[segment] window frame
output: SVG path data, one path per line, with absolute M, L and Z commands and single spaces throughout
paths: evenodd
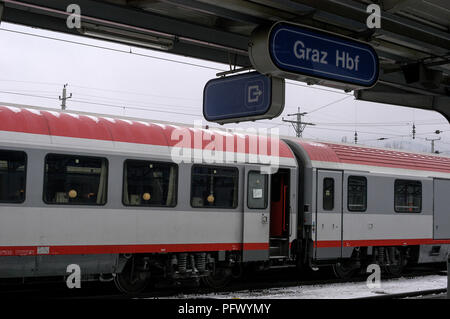
M 177 207 L 178 203 L 178 195 L 179 173 L 179 165 L 173 162 L 156 161 L 143 159 L 132 159 L 128 158 L 123 161 L 122 180 L 122 194 L 121 198 L 122 204 L 125 207 L 140 208 L 154 208 L 152 207 L 161 208 L 172 208 Z M 173 206 L 163 205 L 137 205 L 125 204 L 124 201 L 124 192 L 125 180 L 125 176 L 126 162 L 128 161 L 147 162 L 154 163 L 174 165 L 176 169 L 176 173 L 175 190 L 174 188 L 175 196 L 175 203 Z
M 211 165 L 197 164 L 193 164 L 191 167 L 190 182 L 190 196 L 189 200 L 190 204 L 190 207 L 196 209 L 211 209 L 236 210 L 239 206 L 239 180 L 240 176 L 239 175 L 240 171 L 238 167 L 232 166 L 219 166 Z M 234 207 L 228 207 L 206 206 L 193 206 L 192 204 L 193 186 L 192 188 L 193 176 L 193 171 L 195 167 L 205 167 L 215 169 L 222 169 L 226 168 L 234 170 L 237 174 L 236 175 L 236 182 L 237 188 L 236 186 L 237 199 L 236 206 Z
M 24 195 L 23 200 L 17 201 L 5 201 L 0 199 L 0 204 L 22 204 L 26 201 L 27 191 L 27 179 L 28 159 L 28 155 L 25 151 L 21 150 L 4 149 L 0 149 L 0 151 L 5 152 L 10 152 L 23 153 L 24 155 Z
M 366 176 L 356 175 L 349 175 L 347 179 L 347 210 L 350 212 L 365 212 L 367 211 L 368 201 L 368 181 Z M 354 178 L 363 179 L 365 182 L 365 195 L 364 193 L 365 198 L 365 202 L 364 209 L 351 209 L 349 205 L 349 184 L 350 178 Z
M 335 205 L 335 178 L 331 177 L 324 177 L 322 181 L 322 210 L 325 211 L 334 211 Z M 327 179 L 331 180 L 333 182 L 332 205 L 331 209 L 326 209 L 325 206 L 325 180 L 327 180 Z
M 402 179 L 395 179 L 394 182 L 394 210 L 396 213 L 419 214 L 422 212 L 423 189 L 422 181 L 418 180 Z M 403 211 L 397 210 L 396 199 L 397 192 L 396 189 L 397 189 L 396 184 L 399 182 L 416 183 L 420 185 L 420 203 L 419 210 L 417 211 Z
M 269 179 L 267 174 L 263 174 L 259 172 L 261 171 L 255 170 L 249 170 L 247 173 L 247 201 L 246 199 L 248 209 L 257 210 L 257 209 L 262 210 L 266 210 L 268 207 L 268 201 L 269 203 L 268 197 Z M 264 203 L 264 207 L 262 208 L 258 208 L 250 207 L 249 204 L 248 195 L 249 197 L 249 177 L 250 173 L 257 173 L 263 176 L 264 176 L 265 182 L 265 186 Z
M 89 155 L 66 154 L 60 153 L 47 153 L 44 158 L 43 182 L 42 197 L 43 202 L 47 205 L 78 206 L 90 206 L 94 207 L 105 206 L 108 202 L 108 196 L 109 174 L 109 161 L 107 157 L 100 157 Z M 107 173 L 106 176 L 106 186 L 105 191 L 106 189 L 105 199 L 104 203 L 99 204 L 85 203 L 53 203 L 46 201 L 46 188 L 48 180 L 47 179 L 47 174 L 46 170 L 47 160 L 50 155 L 65 156 L 69 157 L 92 158 L 105 160 Z

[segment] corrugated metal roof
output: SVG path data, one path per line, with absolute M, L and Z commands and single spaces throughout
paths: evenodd
M 450 157 L 439 155 L 428 154 L 386 149 L 375 148 L 364 146 L 345 144 L 340 144 L 324 142 L 312 142 L 299 140 L 299 144 L 303 147 L 312 161 L 352 164 L 368 166 L 388 167 L 415 170 L 420 170 L 442 172 L 450 173 Z
M 5 106 L 0 106 L 0 131 L 19 132 L 34 134 L 95 140 L 176 147 L 240 153 L 289 158 L 293 160 L 294 156 L 288 146 L 282 141 L 276 138 L 271 138 L 266 136 L 249 134 L 229 133 L 218 130 L 210 130 L 199 128 L 182 127 L 141 121 L 135 121 L 126 119 L 61 112 Z M 228 142 L 227 137 L 232 139 L 232 143 Z

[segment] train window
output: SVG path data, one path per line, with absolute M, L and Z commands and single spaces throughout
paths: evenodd
M 349 176 L 348 179 L 347 195 L 348 195 L 347 199 L 348 211 L 366 211 L 367 207 L 367 179 L 362 176 Z
M 334 179 L 332 178 L 324 178 L 323 183 L 323 209 L 326 210 L 333 210 L 334 208 Z
M 197 165 L 192 166 L 191 193 L 191 207 L 206 208 L 210 207 L 217 208 L 236 208 L 238 203 L 238 169 L 225 167 L 225 168 Z
M 127 206 L 163 206 L 172 207 L 176 206 L 177 198 L 177 182 L 178 168 L 176 164 L 135 160 L 126 160 L 124 166 L 123 200 L 123 204 Z
M 25 198 L 26 166 L 26 155 L 24 152 L 16 151 L 8 151 L 0 150 L 0 203 L 20 203 L 24 202 Z
M 420 181 L 404 180 L 395 180 L 395 211 L 402 213 L 420 213 L 421 209 L 422 195 L 422 185 Z
M 248 181 L 247 200 L 247 204 L 248 208 L 253 209 L 263 209 L 267 208 L 268 178 L 267 174 L 262 174 L 256 171 L 250 171 L 248 174 Z
M 90 157 L 73 155 L 66 155 L 50 154 L 46 156 L 45 163 L 44 200 L 48 204 L 90 205 L 102 205 L 106 203 L 107 191 L 107 186 L 108 164 L 105 158 Z

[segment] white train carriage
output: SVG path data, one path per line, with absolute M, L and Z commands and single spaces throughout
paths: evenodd
M 340 276 L 349 276 L 363 264 L 376 263 L 383 265 L 387 271 L 398 274 L 408 261 L 424 263 L 445 261 L 450 241 L 450 165 L 450 158 L 440 155 L 417 153 L 352 145 L 291 139 L 287 141 L 302 162 L 304 181 L 303 180 L 304 197 L 303 222 L 304 234 L 299 234 L 299 238 L 309 238 L 309 254 L 312 264 L 334 264 L 335 272 Z
M 210 284 L 215 284 L 214 278 L 227 277 L 221 272 L 229 273 L 230 265 L 251 261 L 269 261 L 270 234 L 275 234 L 271 254 L 284 259 L 292 258 L 289 247 L 296 235 L 287 225 L 296 223 L 297 211 L 286 204 L 296 202 L 297 163 L 292 152 L 284 142 L 261 137 L 204 130 L 97 116 L 23 108 L 0 107 L 0 161 L 1 165 L 0 198 L 0 277 L 20 277 L 66 275 L 67 264 L 79 264 L 82 275 L 113 274 L 117 284 L 124 292 L 142 289 L 149 274 L 180 280 L 208 276 Z M 268 175 L 261 172 L 261 167 L 270 169 L 276 163 L 277 173 Z M 133 269 L 137 276 L 130 276 L 127 269 Z M 277 213 L 277 217 L 270 220 L 271 211 Z M 271 191 L 278 199 L 269 198 Z M 213 268 L 219 275 L 210 274 Z M 220 270 L 223 263 L 225 270 Z
M 0 107 L 0 278 L 47 276 L 67 276 L 67 265 L 78 264 L 84 278 L 112 279 L 123 292 L 136 292 L 145 287 L 149 277 L 173 281 L 202 279 L 211 286 L 223 285 L 245 265 L 255 265 L 262 268 L 291 265 L 315 267 L 332 264 L 338 277 L 346 277 L 370 263 L 378 263 L 387 271 L 398 274 L 407 262 L 444 262 L 450 242 L 449 194 L 450 188 L 450 157 L 288 138 L 282 139 L 160 124 L 88 114 L 79 114 L 31 108 Z

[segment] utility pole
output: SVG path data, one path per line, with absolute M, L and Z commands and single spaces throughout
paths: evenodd
M 314 125 L 316 124 L 306 122 L 302 122 L 301 118 L 307 114 L 307 112 L 300 113 L 300 107 L 298 107 L 298 112 L 296 113 L 286 115 L 289 116 L 296 116 L 296 120 L 286 120 L 283 118 L 282 117 L 282 121 L 291 123 L 296 133 L 296 137 L 302 137 L 302 134 L 307 125 Z
M 62 101 L 61 105 L 61 109 L 64 110 L 66 109 L 66 100 L 67 100 L 72 97 L 72 93 L 69 94 L 71 95 L 67 97 L 66 89 L 68 85 L 69 84 L 65 84 L 63 88 L 62 97 L 60 95 L 58 99 Z
M 440 137 L 438 138 L 433 138 L 435 139 L 429 138 L 431 139 L 426 138 L 427 141 L 431 141 L 431 153 L 435 153 L 435 150 L 434 143 L 436 140 L 440 140 L 442 138 Z

